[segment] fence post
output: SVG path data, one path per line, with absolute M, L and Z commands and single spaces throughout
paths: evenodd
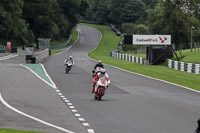
M 195 74 L 200 74 L 200 64 L 195 64 Z
M 178 61 L 175 61 L 174 64 L 174 69 L 178 70 Z
M 168 67 L 172 68 L 172 60 L 168 59 Z
M 187 72 L 191 73 L 192 71 L 192 63 L 188 63 L 187 70 Z
M 186 63 L 182 62 L 181 61 L 180 70 L 180 71 L 184 71 L 184 64 Z

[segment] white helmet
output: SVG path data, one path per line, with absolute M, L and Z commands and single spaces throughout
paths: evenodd
M 101 74 L 105 74 L 106 70 L 102 68 L 101 70 Z
M 100 60 L 97 62 L 100 64 L 102 64 L 102 61 Z
M 72 56 L 69 56 L 70 59 L 72 59 Z

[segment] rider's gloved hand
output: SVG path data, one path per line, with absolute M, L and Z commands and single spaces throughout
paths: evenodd
M 106 87 L 107 90 L 108 86 L 108 84 Z

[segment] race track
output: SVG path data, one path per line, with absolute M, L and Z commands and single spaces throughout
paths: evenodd
M 193 133 L 197 125 L 196 121 L 200 116 L 200 94 L 190 90 L 156 80 L 140 76 L 105 65 L 105 68 L 110 76 L 111 84 L 106 92 L 106 94 L 101 101 L 94 100 L 94 96 L 91 92 L 92 86 L 92 81 L 91 72 L 96 62 L 88 58 L 86 54 L 98 46 L 98 44 L 102 34 L 96 29 L 89 27 L 79 25 L 77 28 L 79 32 L 79 39 L 71 49 L 58 55 L 52 56 L 46 61 L 44 63 L 45 68 L 52 79 L 60 90 L 62 94 L 68 98 L 83 118 L 90 124 L 90 128 L 94 129 L 95 133 Z M 69 74 L 65 74 L 64 67 L 64 60 L 70 55 L 72 55 L 76 63 Z

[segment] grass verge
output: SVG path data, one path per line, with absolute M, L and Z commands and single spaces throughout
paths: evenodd
M 140 64 L 134 63 L 119 59 L 116 59 L 110 56 L 110 50 L 113 49 L 117 49 L 117 46 L 120 41 L 121 37 L 117 37 L 108 26 L 97 25 L 89 24 L 84 24 L 80 23 L 83 25 L 90 26 L 96 28 L 101 31 L 102 35 L 102 39 L 99 45 L 95 50 L 88 54 L 89 57 L 94 59 L 97 60 L 101 59 L 104 63 L 114 66 L 133 72 L 137 73 L 156 78 L 160 79 L 174 83 L 184 86 L 200 91 L 199 80 L 200 82 L 200 75 L 196 74 L 178 71 L 167 67 L 166 65 L 159 65 L 145 66 Z
M 184 56 L 184 58 L 183 58 L 179 61 L 190 63 L 200 64 L 200 58 L 199 60 L 200 55 L 200 51 L 199 53 L 197 49 L 195 52 L 194 48 L 192 53 L 190 49 L 185 49 L 187 50 L 182 50 L 182 56 Z M 181 57 L 178 51 L 177 54 L 180 58 Z
M 0 129 L 0 133 L 41 133 L 41 132 L 27 131 L 22 131 L 9 129 Z

